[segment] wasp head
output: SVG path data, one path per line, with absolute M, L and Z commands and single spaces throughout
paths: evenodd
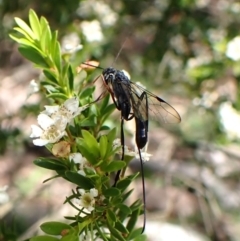
M 111 83 L 115 80 L 115 76 L 117 72 L 117 70 L 111 67 L 104 69 L 102 73 L 105 83 L 107 84 Z

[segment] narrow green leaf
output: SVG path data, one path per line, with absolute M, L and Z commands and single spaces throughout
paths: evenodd
M 60 74 L 62 70 L 61 61 L 61 47 L 59 42 L 57 41 L 55 42 L 55 46 L 54 50 L 55 49 L 53 57 L 54 62 Z
M 35 12 L 31 9 L 30 8 L 29 15 L 29 19 L 30 25 L 37 39 L 40 40 L 41 36 L 41 28 L 38 17 L 37 16 Z
M 98 143 L 94 137 L 91 133 L 85 130 L 82 130 L 82 133 L 83 139 L 86 144 L 89 148 L 89 151 L 90 149 L 92 153 L 95 157 L 99 157 L 100 152 L 99 149 Z
M 142 228 L 138 228 L 138 229 L 133 230 L 129 235 L 127 238 L 127 240 L 141 241 L 145 241 L 147 240 L 147 236 L 143 234 L 142 233 Z
M 121 195 L 120 194 L 120 192 L 117 188 L 113 187 L 110 187 L 110 188 L 103 190 L 103 195 L 106 196 L 112 197 L 117 196 Z
M 67 166 L 63 163 L 58 160 L 47 158 L 39 157 L 41 158 L 36 159 L 33 161 L 35 165 L 48 169 L 53 170 L 66 170 L 67 168 Z
M 83 176 L 78 173 L 69 171 L 66 172 L 66 177 L 73 183 L 84 189 L 90 189 L 94 187 L 94 186 L 90 178 Z
M 126 228 L 121 222 L 117 221 L 115 224 L 115 228 L 120 232 L 123 234 L 125 234 L 125 235 L 129 233 L 129 232 Z
M 58 83 L 58 80 L 57 82 L 55 71 L 54 71 L 50 69 L 46 69 L 44 70 L 43 71 L 44 75 L 52 82 L 54 83 Z
M 58 98 L 61 99 L 65 100 L 69 97 L 67 95 L 60 93 L 52 93 L 50 94 L 49 95 L 48 93 L 47 98 L 51 98 L 56 99 Z
M 25 38 L 23 38 L 15 37 L 14 35 L 10 35 L 10 37 L 18 43 L 22 45 L 24 45 L 32 47 L 34 49 L 38 50 L 35 44 L 29 40 Z
M 74 78 L 73 71 L 71 65 L 69 65 L 68 68 L 68 84 L 70 92 L 73 92 L 74 88 Z
M 59 241 L 59 239 L 57 238 L 45 235 L 41 235 L 43 236 L 37 236 L 30 239 L 30 241 Z
M 127 224 L 127 228 L 129 232 L 133 232 L 132 231 L 134 228 L 139 217 L 140 211 L 138 208 L 137 210 L 136 210 L 133 212 L 132 213 L 129 220 Z
M 108 143 L 107 136 L 101 136 L 100 139 L 99 144 L 100 154 L 102 159 L 104 159 L 107 151 L 107 147 Z
M 117 206 L 121 212 L 127 215 L 130 215 L 132 212 L 130 208 L 126 205 L 121 203 L 122 204 L 120 204 Z
M 30 42 L 35 44 L 35 40 L 30 36 L 28 36 L 26 32 L 20 28 L 18 27 L 14 27 L 14 30 L 22 34 L 24 37 L 26 39 Z M 14 41 L 15 39 L 17 43 L 18 41 L 17 40 L 19 37 L 20 36 L 16 34 L 16 36 L 12 35 L 10 35 L 14 37 Z
M 110 164 L 106 166 L 103 171 L 109 172 L 113 172 L 123 169 L 126 165 L 127 164 L 123 161 L 119 160 L 120 161 L 113 161 L 109 163 Z
M 36 39 L 36 37 L 34 33 L 28 25 L 21 19 L 17 17 L 14 18 L 17 25 L 23 30 L 24 30 L 24 31 L 30 38 L 35 39 Z
M 139 173 L 138 173 L 128 176 L 125 178 L 119 181 L 118 182 L 116 186 L 118 188 L 122 190 L 123 191 L 128 187 L 133 180 L 137 177 Z
M 19 52 L 26 58 L 32 62 L 44 68 L 48 68 L 49 67 L 45 59 L 44 58 L 39 52 L 32 48 L 28 46 L 24 45 L 23 45 L 19 47 Z
M 58 41 L 58 32 L 56 31 L 55 30 L 52 34 L 52 36 L 50 48 L 52 50 L 51 54 L 52 52 L 52 56 L 56 56 L 55 55 L 56 42 Z
M 79 96 L 80 99 L 85 99 L 91 96 L 92 96 L 93 93 L 95 89 L 95 87 L 89 87 L 91 88 L 87 88 L 82 91 Z
M 81 153 L 92 165 L 96 165 L 98 162 L 98 161 L 95 156 L 93 152 L 92 154 L 91 148 L 87 147 L 85 147 L 87 146 L 83 144 L 85 143 L 81 144 L 80 144 L 79 148 Z
M 50 28 L 51 27 L 47 26 L 42 30 L 42 36 L 41 34 L 40 42 L 42 49 L 45 53 L 46 54 L 50 55 L 49 56 L 49 57 L 51 56 L 51 52 L 52 52 L 50 48 L 51 44 L 51 33 Z
M 107 106 L 109 102 L 110 95 L 108 95 L 102 100 L 100 108 L 100 113 L 104 113 L 104 111 Z
M 107 212 L 107 218 L 111 223 L 111 221 L 116 222 L 117 219 L 115 213 L 110 209 L 108 209 Z
M 113 128 L 108 134 L 107 136 L 109 141 L 110 144 L 111 142 L 111 146 L 113 142 L 116 138 L 116 128 Z
M 46 234 L 55 235 L 60 235 L 63 230 L 66 229 L 74 229 L 71 226 L 65 223 L 59 222 L 46 222 L 40 225 L 41 230 L 45 232 Z
M 107 225 L 110 231 L 111 235 L 115 237 L 116 238 L 118 239 L 116 240 L 124 241 L 125 241 L 125 240 L 120 232 L 116 230 L 114 226 L 113 226 L 108 222 L 107 221 Z

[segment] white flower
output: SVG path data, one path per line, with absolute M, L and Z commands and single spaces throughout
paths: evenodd
M 81 26 L 83 33 L 86 37 L 88 42 L 99 41 L 103 40 L 103 36 L 101 27 L 99 21 L 95 20 L 91 21 L 83 21 L 81 24 Z
M 232 107 L 231 103 L 226 102 L 226 103 L 221 104 L 219 111 L 220 119 L 223 129 L 226 133 L 229 139 L 239 139 L 240 137 L 240 126 L 237 124 L 235 123 L 240 123 L 240 114 Z
M 153 155 L 146 152 L 142 152 L 141 150 L 141 153 L 142 161 L 145 162 L 149 161 L 151 156 Z M 135 157 L 139 159 L 140 159 L 139 154 L 138 152 L 137 155 Z
M 82 163 L 81 162 L 83 157 L 82 157 L 81 153 L 71 153 L 69 156 L 70 161 L 72 161 L 76 164 Z
M 87 105 L 79 108 L 79 102 L 76 96 L 65 101 L 63 105 L 59 106 L 58 105 L 52 106 L 45 106 L 45 111 L 41 112 L 48 115 L 52 118 L 56 120 L 60 119 L 64 122 L 70 123 L 75 117 L 81 113 L 81 111 L 82 111 L 89 107 Z
M 86 176 L 86 174 L 84 170 L 79 170 L 78 173 L 79 174 L 83 176 Z
M 231 59 L 235 61 L 236 61 L 240 60 L 240 36 L 238 36 L 236 37 L 227 44 L 226 56 Z
M 60 105 L 50 106 L 45 106 L 45 110 L 38 117 L 38 122 L 39 126 L 33 125 L 31 126 L 32 130 L 30 137 L 33 138 L 39 138 L 32 141 L 36 145 L 41 146 L 45 145 L 49 143 L 55 143 L 61 139 L 66 133 L 65 131 L 67 124 L 71 122 L 75 117 L 88 107 L 88 105 L 81 107 L 77 106 L 79 105 L 78 98 L 74 97 L 65 101 L 63 105 L 59 106 Z
M 40 88 L 39 89 L 39 85 L 34 79 L 30 81 L 28 93 L 29 96 L 34 93 L 38 92 Z
M 95 197 L 99 196 L 98 195 L 98 190 L 94 188 L 93 188 L 89 190 L 91 191 L 89 192 L 87 192 L 83 189 L 79 189 L 79 194 L 80 192 L 81 196 L 79 200 L 79 206 L 80 206 L 87 209 L 90 212 L 94 210 L 95 201 Z
M 6 191 L 8 188 L 8 186 L 3 186 L 5 187 L 0 188 L 0 205 L 7 203 L 9 200 L 9 196 Z
M 39 126 L 33 125 L 31 125 L 32 132 L 30 136 L 32 138 L 38 138 L 34 140 L 33 141 L 34 145 L 41 146 L 43 146 L 49 143 L 55 143 L 61 139 L 65 134 L 65 130 L 66 124 L 65 126 L 61 120 L 59 120 L 55 121 L 47 115 L 45 114 L 40 114 L 38 117 L 38 122 Z
M 135 158 L 140 159 L 139 154 L 137 147 L 136 146 L 135 151 L 129 149 L 128 146 L 125 145 L 124 147 L 124 151 L 125 155 L 134 157 L 135 155 Z M 151 156 L 153 155 L 148 153 L 145 151 L 141 151 L 140 149 L 141 153 L 142 161 L 144 162 L 149 161 Z M 121 147 L 121 143 L 120 139 L 115 139 L 113 142 L 113 148 L 114 148 L 118 149 L 117 148 Z M 120 156 L 122 153 L 122 149 L 119 149 L 119 151 L 117 152 Z
M 72 161 L 76 164 L 79 164 L 79 169 L 78 173 L 84 176 L 86 176 L 86 174 L 84 170 L 84 169 L 88 169 L 94 171 L 92 172 L 96 173 L 95 170 L 87 160 L 86 158 L 81 155 L 81 153 L 71 153 L 69 156 L 70 161 Z
M 84 47 L 80 44 L 80 40 L 79 36 L 75 33 L 71 33 L 71 34 L 64 36 L 62 40 L 62 52 L 64 53 L 68 53 L 70 54 L 76 52 Z

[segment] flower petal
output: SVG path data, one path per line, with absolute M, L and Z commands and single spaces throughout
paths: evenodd
M 31 125 L 31 128 L 32 132 L 30 136 L 31 138 L 40 137 L 42 135 L 43 131 L 39 126 L 35 125 Z

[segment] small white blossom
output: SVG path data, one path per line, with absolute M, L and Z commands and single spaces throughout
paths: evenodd
M 79 170 L 78 173 L 79 174 L 83 176 L 86 176 L 86 174 L 84 170 Z
M 64 36 L 62 40 L 62 49 L 63 53 L 69 53 L 69 54 L 77 52 L 77 51 L 82 49 L 83 47 L 84 46 L 80 44 L 80 40 L 79 36 L 75 33 L 71 33 L 71 34 Z
M 87 39 L 88 42 L 100 41 L 103 40 L 103 35 L 101 27 L 99 21 L 95 20 L 91 21 L 83 21 L 81 24 L 81 26 L 83 33 Z
M 91 191 L 89 192 L 87 192 L 83 189 L 79 189 L 79 194 L 80 192 L 81 196 L 78 203 L 79 205 L 80 206 L 87 209 L 90 212 L 94 210 L 95 201 L 95 197 L 99 196 L 98 195 L 98 190 L 94 188 L 89 190 Z
M 125 155 L 130 156 L 132 156 L 136 158 L 140 159 L 139 155 L 138 150 L 139 149 L 135 148 L 135 151 L 131 150 L 125 145 L 124 147 L 124 151 Z M 151 156 L 153 155 L 151 154 L 150 154 L 144 151 L 141 151 L 141 155 L 143 163 L 144 162 L 149 161 Z M 117 148 L 121 147 L 121 143 L 120 139 L 115 139 L 113 142 L 113 148 L 114 148 L 118 149 Z M 119 149 L 119 151 L 117 152 L 120 156 L 122 153 L 122 149 Z
M 232 106 L 231 103 L 226 102 L 226 103 L 221 104 L 219 111 L 220 119 L 223 129 L 226 133 L 229 139 L 240 139 L 240 126 L 234 123 L 240 123 L 240 113 L 235 110 Z
M 78 164 L 82 163 L 83 157 L 81 154 L 82 153 L 71 153 L 69 156 L 70 161 L 72 161 L 76 164 Z
M 73 97 L 65 101 L 63 105 L 59 106 L 60 105 L 50 106 L 45 106 L 45 111 L 39 114 L 38 118 L 38 122 L 39 126 L 33 125 L 31 126 L 32 130 L 30 137 L 33 138 L 39 138 L 32 141 L 35 145 L 42 146 L 51 143 L 55 143 L 61 139 L 66 133 L 65 131 L 67 124 L 71 122 L 75 117 L 81 113 L 81 111 L 85 110 L 89 106 L 78 107 L 79 103 L 77 98 Z
M 65 120 L 65 122 L 70 123 L 72 120 L 74 118 L 82 112 L 80 111 L 82 111 L 89 107 L 87 105 L 79 108 L 78 104 L 79 106 L 78 98 L 77 100 L 76 96 L 65 101 L 63 105 L 59 106 L 58 105 L 52 106 L 45 106 L 45 111 L 41 112 L 48 115 L 53 119 L 57 120 L 58 119 Z
M 55 143 L 61 139 L 65 134 L 65 127 L 62 122 L 61 120 L 56 121 L 44 114 L 40 114 L 38 117 L 38 122 L 39 126 L 33 125 L 31 125 L 32 132 L 30 136 L 32 138 L 38 138 L 34 140 L 33 141 L 34 145 L 41 146 L 43 146 L 49 143 Z
M 228 43 L 227 45 L 226 56 L 234 61 L 236 61 L 240 60 L 240 36 L 238 36 L 236 37 L 229 42 Z
M 9 196 L 6 191 L 7 191 L 8 187 L 9 186 L 5 186 L 1 188 L 0 189 L 0 205 L 2 205 L 8 202 L 9 200 Z
M 34 80 L 31 80 L 29 85 L 28 92 L 28 96 L 32 95 L 34 93 L 38 92 L 40 88 L 38 83 L 35 83 L 37 82 L 33 79 Z
M 79 169 L 78 173 L 84 176 L 86 176 L 86 174 L 84 170 L 85 169 L 92 170 L 95 174 L 96 172 L 95 170 L 87 160 L 86 158 L 81 155 L 81 153 L 71 153 L 69 156 L 70 161 L 73 161 L 75 164 L 79 164 Z

